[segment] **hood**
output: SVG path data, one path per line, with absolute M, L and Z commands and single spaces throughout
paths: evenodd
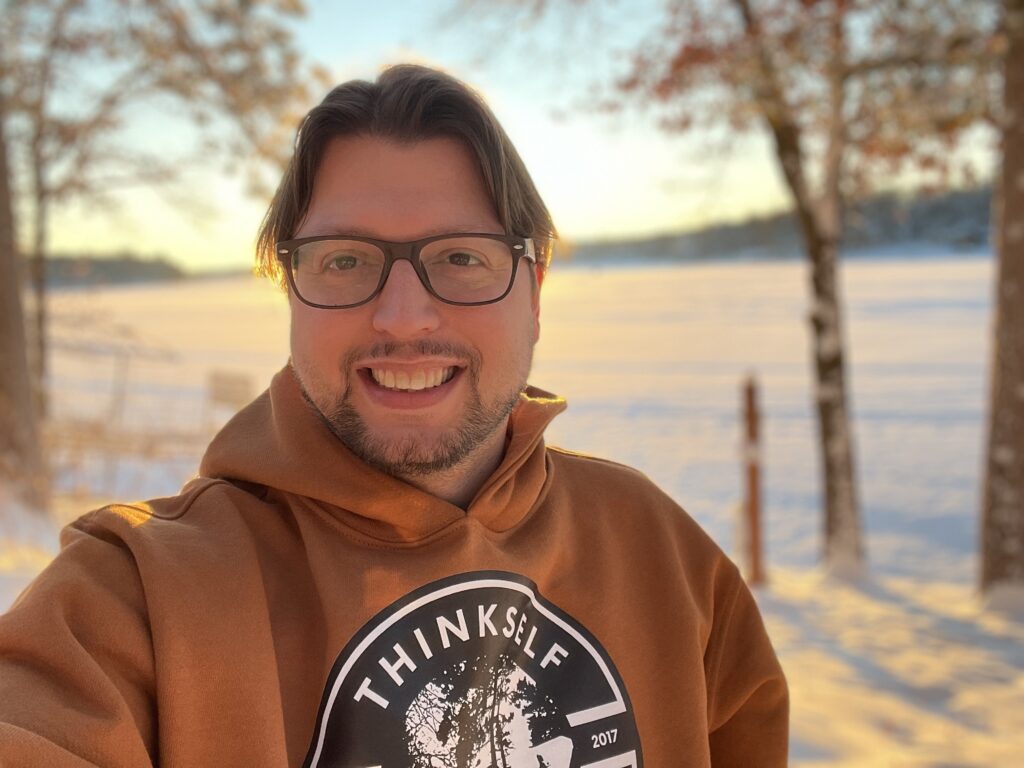
M 337 439 L 305 399 L 290 364 L 276 374 L 268 390 L 234 416 L 214 438 L 201 461 L 201 476 L 256 484 L 320 502 L 347 525 L 376 538 L 398 541 L 416 541 L 467 515 L 494 531 L 506 530 L 517 524 L 538 501 L 547 483 L 548 469 L 542 435 L 549 422 L 566 407 L 565 400 L 533 387 L 527 387 L 511 416 L 504 458 L 465 510 L 366 464 Z

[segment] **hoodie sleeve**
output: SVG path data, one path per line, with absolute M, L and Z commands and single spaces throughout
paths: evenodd
M 114 535 L 91 523 L 88 515 L 62 531 L 62 552 L 29 586 L 0 620 L 0 766 L 76 766 L 135 767 L 152 765 L 154 748 L 154 661 L 145 601 L 135 562 L 128 548 Z
M 719 580 L 713 625 L 705 654 L 705 672 L 707 684 L 709 736 L 712 764 L 716 768 L 757 765 L 769 768 L 787 766 L 789 718 L 788 689 L 783 672 L 772 647 L 754 599 L 735 567 L 730 562 L 719 573 Z

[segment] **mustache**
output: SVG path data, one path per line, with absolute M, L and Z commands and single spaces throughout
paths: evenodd
M 350 371 L 357 360 L 385 360 L 394 356 L 411 357 L 445 357 L 469 360 L 469 367 L 473 370 L 479 370 L 480 356 L 478 351 L 470 347 L 429 339 L 420 340 L 403 342 L 380 342 L 370 346 L 351 350 L 346 356 L 344 362 L 344 370 Z

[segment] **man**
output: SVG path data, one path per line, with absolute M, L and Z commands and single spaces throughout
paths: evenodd
M 177 497 L 91 512 L 63 531 L 62 552 L 0 621 L 0 764 L 57 766 L 595 766 L 782 766 L 786 762 L 788 692 L 754 603 L 733 565 L 681 509 L 634 469 L 544 446 L 543 429 L 565 406 L 561 399 L 525 384 L 539 330 L 539 296 L 555 233 L 550 217 L 510 141 L 482 102 L 460 82 L 428 68 L 390 68 L 376 81 L 340 85 L 302 122 L 293 159 L 267 215 L 259 239 L 261 265 L 286 284 L 291 310 L 291 360 L 263 395 L 237 415 L 211 443 L 196 478 Z

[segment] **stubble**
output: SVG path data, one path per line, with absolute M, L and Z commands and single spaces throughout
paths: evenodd
M 532 347 L 526 352 L 527 358 L 521 380 L 511 381 L 507 389 L 496 394 L 491 402 L 484 403 L 480 391 L 480 356 L 474 350 L 426 341 L 410 344 L 382 344 L 366 352 L 353 351 L 344 362 L 348 384 L 344 392 L 332 402 L 328 397 L 313 397 L 296 369 L 303 396 L 328 428 L 351 452 L 368 464 L 388 474 L 402 478 L 417 478 L 452 470 L 472 457 L 473 452 L 504 425 L 520 399 L 532 359 Z M 375 433 L 360 415 L 352 401 L 353 361 L 357 359 L 384 359 L 399 352 L 421 356 L 456 357 L 470 361 L 461 375 L 468 379 L 468 398 L 459 422 L 433 436 L 411 433 L 397 439 Z

